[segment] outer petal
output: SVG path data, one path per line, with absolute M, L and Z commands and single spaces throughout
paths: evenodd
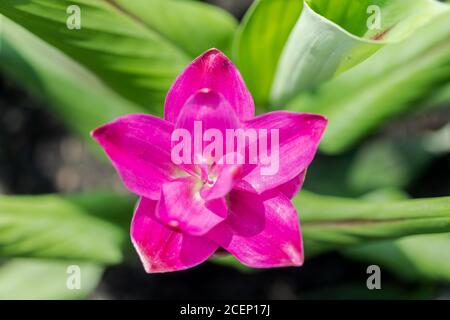
M 258 165 L 248 173 L 236 187 L 240 189 L 260 193 L 277 187 L 292 180 L 303 172 L 312 161 L 316 152 L 321 138 L 327 124 L 327 120 L 323 116 L 311 114 L 282 111 L 276 111 L 259 116 L 251 120 L 246 122 L 246 128 L 262 129 L 266 129 L 268 134 L 267 138 L 270 142 L 270 130 L 277 129 L 279 133 L 278 159 L 276 158 L 273 147 L 268 142 L 268 153 L 275 157 L 272 161 L 278 161 L 278 171 L 274 174 L 267 175 L 261 174 L 261 168 L 264 167 L 258 159 Z
M 167 96 L 165 104 L 165 119 L 174 123 L 178 117 L 180 111 L 190 96 L 199 90 L 205 88 L 221 93 L 234 109 L 240 120 L 246 120 L 251 119 L 254 115 L 254 104 L 253 99 L 246 86 L 238 70 L 228 58 L 217 49 L 211 49 L 193 61 L 176 80 L 172 86 Z
M 308 170 L 304 170 L 301 174 L 288 182 L 279 186 L 277 189 L 290 199 L 292 199 L 301 189 L 303 185 L 306 175 L 306 171 Z
M 171 227 L 184 233 L 199 236 L 205 234 L 227 217 L 227 207 L 224 199 L 216 199 L 206 202 L 200 195 L 201 182 L 192 176 L 187 178 L 181 178 L 163 185 L 160 200 L 157 207 L 156 216 L 164 225 Z
M 162 183 L 169 181 L 175 176 L 177 169 L 171 160 L 170 151 L 171 144 L 170 137 L 173 129 L 173 125 L 166 121 L 150 115 L 129 115 L 120 118 L 93 131 L 92 135 L 95 139 L 103 148 L 118 172 L 127 188 L 138 195 L 153 199 L 158 199 L 160 195 L 160 191 Z
M 154 213 L 157 201 L 141 198 L 134 215 L 131 227 L 131 236 L 133 244 L 139 255 L 146 271 L 150 273 L 176 271 L 186 269 L 197 265 L 208 259 L 218 248 L 216 244 L 208 239 L 186 235 L 170 230 L 162 225 L 154 219 Z
M 303 262 L 303 250 L 298 217 L 295 209 L 290 202 L 288 198 L 276 190 L 270 191 L 261 195 L 247 192 L 234 190 L 230 195 L 230 210 L 228 219 L 212 230 L 208 236 L 233 255 L 244 264 L 251 267 L 260 268 L 290 266 L 300 266 Z

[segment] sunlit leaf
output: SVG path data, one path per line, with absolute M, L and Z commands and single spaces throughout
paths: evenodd
M 367 58 L 386 44 L 400 41 L 414 33 L 416 29 L 444 11 L 448 10 L 447 6 L 434 1 L 422 0 L 371 0 L 363 1 L 341 0 L 310 0 L 305 2 L 303 12 L 293 30 L 280 59 L 272 90 L 271 97 L 273 104 L 278 105 L 285 102 L 301 91 L 313 87 L 330 78 L 351 68 Z
M 321 149 L 325 152 L 335 154 L 345 151 L 388 119 L 401 113 L 421 105 L 420 100 L 428 96 L 431 91 L 450 82 L 450 13 L 445 13 L 434 18 L 432 22 L 421 28 L 411 37 L 399 43 L 386 46 L 364 62 L 338 77 L 321 86 L 317 89 L 300 95 L 290 103 L 289 108 L 296 111 L 314 112 L 326 115 L 330 121 L 321 144 Z
M 31 196 L 0 196 L 0 257 L 28 257 L 83 260 L 107 264 L 120 262 L 122 255 L 122 248 L 126 235 L 122 228 L 115 224 L 106 220 L 109 214 L 112 222 L 118 218 L 115 212 L 119 211 L 124 215 L 130 215 L 130 209 L 128 201 L 120 197 L 107 197 L 93 193 L 85 196 L 66 197 L 55 195 Z M 106 215 L 104 220 L 94 216 Z
M 378 242 L 361 246 L 355 246 L 344 251 L 344 254 L 355 259 L 377 264 L 396 274 L 403 279 L 417 281 L 444 280 L 450 283 L 450 233 L 443 233 L 445 234 L 423 235 L 407 237 L 394 241 L 390 241 Z
M 256 0 L 245 16 L 237 34 L 234 44 L 234 55 L 238 66 L 253 96 L 258 107 L 266 106 L 268 103 L 269 95 L 279 58 L 289 35 L 302 10 L 302 2 L 299 0 Z
M 28 1 L 2 0 L 0 4 L 0 12 L 68 55 L 91 70 L 118 93 L 158 114 L 162 114 L 162 106 L 168 88 L 177 75 L 193 58 L 197 54 L 214 46 L 225 49 L 231 40 L 235 27 L 235 21 L 230 15 L 214 7 L 193 1 L 159 0 L 110 1 L 102 0 L 32 0 Z M 70 16 L 67 12 L 68 6 L 77 5 L 80 9 L 81 29 L 69 29 L 66 24 Z
M 365 199 L 356 199 L 318 195 L 304 190 L 292 200 L 299 214 L 305 250 L 306 258 L 331 250 L 342 250 L 372 243 L 388 240 L 394 240 L 415 235 L 429 235 L 450 232 L 450 197 L 408 200 L 403 198 L 402 194 L 385 191 L 383 194 L 373 195 L 371 200 Z M 211 261 L 224 265 L 247 269 L 243 267 L 231 256 L 213 258 Z M 379 200 L 375 201 L 376 196 Z
M 0 60 L 0 68 L 17 81 L 24 85 L 36 96 L 48 101 L 51 108 L 69 127 L 73 129 L 88 141 L 91 141 L 89 134 L 91 130 L 123 114 L 145 112 L 144 108 L 139 107 L 125 100 L 110 89 L 106 87 L 85 69 L 65 56 L 60 52 L 5 17 L 1 17 L 2 21 Z
M 79 299 L 86 298 L 97 285 L 103 272 L 103 268 L 94 264 L 74 262 L 66 262 L 36 259 L 12 259 L 0 265 L 0 300 L 45 300 L 56 299 L 60 300 L 71 299 Z M 69 267 L 74 265 L 79 267 L 80 275 L 80 288 L 67 286 L 68 279 L 71 274 Z
M 305 243 L 310 246 L 308 254 L 314 254 L 321 251 L 341 248 L 374 241 L 393 239 L 414 235 L 450 232 L 450 197 L 393 201 L 385 202 L 374 202 L 366 200 L 323 196 L 303 191 L 292 200 L 299 213 L 302 226 L 302 230 Z

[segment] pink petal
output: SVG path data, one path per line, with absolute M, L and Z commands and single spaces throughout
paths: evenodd
M 227 207 L 224 199 L 216 199 L 209 201 L 205 201 L 200 195 L 200 190 L 202 186 L 201 181 L 194 177 L 179 178 L 173 182 L 165 183 L 162 187 L 161 197 L 156 212 L 157 219 L 165 225 L 181 232 L 197 236 L 203 235 L 225 219 L 227 215 Z
M 175 128 L 183 128 L 189 130 L 193 135 L 194 131 L 194 122 L 199 120 L 202 124 L 203 132 L 209 129 L 217 129 L 224 133 L 225 133 L 225 129 L 232 129 L 240 127 L 240 122 L 235 112 L 228 101 L 218 92 L 207 89 L 201 89 L 193 94 L 186 102 L 180 112 L 175 125 Z
M 290 199 L 291 199 L 300 191 L 305 179 L 306 174 L 306 170 L 304 170 L 301 174 L 288 182 L 279 186 L 277 189 Z
M 313 159 L 316 153 L 321 138 L 327 124 L 327 120 L 323 116 L 311 114 L 282 111 L 277 111 L 264 114 L 246 122 L 246 128 L 262 129 L 266 129 L 268 134 L 267 141 L 271 140 L 270 133 L 272 129 L 279 129 L 279 149 L 277 158 L 270 143 L 268 143 L 268 153 L 274 157 L 274 161 L 278 160 L 278 171 L 274 174 L 267 175 L 261 174 L 261 168 L 264 167 L 258 159 L 258 165 L 248 173 L 236 187 L 240 189 L 260 193 L 277 187 L 292 180 L 306 169 Z
M 260 268 L 290 266 L 300 266 L 303 262 L 303 249 L 300 231 L 299 220 L 295 209 L 287 197 L 275 190 L 269 191 L 261 195 L 235 190 L 230 193 L 230 210 L 228 219 L 209 232 L 208 236 L 233 255 L 244 264 L 251 267 Z
M 145 198 L 141 198 L 134 215 L 131 227 L 131 236 L 133 244 L 140 257 L 145 269 L 149 273 L 176 271 L 186 269 L 197 265 L 208 259 L 218 248 L 216 244 L 208 239 L 182 234 L 171 230 L 165 227 L 153 218 L 157 201 L 150 200 Z
M 161 187 L 162 183 L 169 181 L 175 176 L 177 169 L 171 160 L 170 149 L 171 145 L 170 138 L 174 125 L 166 121 L 150 115 L 129 115 L 120 118 L 93 131 L 92 136 L 102 147 L 112 162 L 128 189 L 137 194 L 152 199 L 159 199 Z
M 180 137 L 184 135 L 183 132 L 189 133 L 189 140 L 184 137 L 173 142 L 173 146 L 182 143 L 189 143 L 191 151 L 190 160 L 192 164 L 196 158 L 198 162 L 212 163 L 215 157 L 216 162 L 222 157 L 226 150 L 226 130 L 241 127 L 240 123 L 234 111 L 221 94 L 207 89 L 196 92 L 186 103 L 180 113 L 175 125 L 175 132 L 180 133 Z M 218 149 L 221 151 L 209 160 L 203 157 L 205 153 L 209 153 L 207 148 L 208 144 L 212 146 L 219 141 Z
M 238 70 L 228 58 L 217 49 L 211 49 L 193 61 L 175 81 L 168 93 L 165 104 L 165 119 L 174 123 L 177 119 L 179 114 L 189 97 L 201 89 L 206 88 L 216 91 L 223 95 L 233 108 L 241 121 L 251 119 L 254 115 L 254 104 L 253 99 L 246 86 Z
M 221 94 L 208 89 L 204 89 L 197 92 L 186 102 L 178 117 L 175 127 L 176 130 L 186 129 L 190 134 L 191 138 L 191 145 L 194 152 L 196 139 L 200 141 L 201 148 L 200 152 L 204 152 L 206 146 L 214 142 L 217 135 L 220 135 L 222 144 L 221 155 L 224 154 L 225 147 L 226 129 L 232 129 L 239 128 L 241 125 L 234 111 L 229 104 Z M 205 137 L 211 133 L 211 137 Z

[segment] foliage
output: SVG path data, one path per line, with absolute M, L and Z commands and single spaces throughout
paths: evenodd
M 394 118 L 408 118 L 407 113 L 431 113 L 450 103 L 450 14 L 448 5 L 429 0 L 361 1 L 309 0 L 305 2 L 286 0 L 256 0 L 239 25 L 229 14 L 218 8 L 197 1 L 157 0 L 1 0 L 0 5 L 1 31 L 0 68 L 49 105 L 65 124 L 88 142 L 91 129 L 124 114 L 144 112 L 161 115 L 166 92 L 177 75 L 194 57 L 211 47 L 217 47 L 230 55 L 239 67 L 254 97 L 260 111 L 279 108 L 324 114 L 329 118 L 329 126 L 320 149 L 329 156 L 319 158 L 308 175 L 306 188 L 313 191 L 303 191 L 293 200 L 299 211 L 308 258 L 332 250 L 354 259 L 379 262 L 409 281 L 434 280 L 450 281 L 449 256 L 450 198 L 406 199 L 404 191 L 438 155 L 448 153 L 448 129 L 440 132 L 418 132 L 415 136 L 396 139 L 380 135 L 380 130 Z M 127 196 L 94 192 L 80 195 L 0 196 L 0 255 L 6 262 L 0 266 L 0 298 L 83 298 L 92 290 L 100 277 L 104 266 L 122 262 L 133 205 Z M 66 266 L 72 263 L 83 265 L 89 281 L 82 292 L 74 293 L 61 287 Z M 79 31 L 66 28 L 68 5 L 79 5 L 82 11 L 82 27 Z M 380 6 L 382 19 L 381 29 L 367 29 L 368 3 Z M 236 265 L 230 257 L 217 259 L 217 263 Z M 30 295 L 30 286 L 41 289 Z M 19 283 L 14 278 L 33 278 Z

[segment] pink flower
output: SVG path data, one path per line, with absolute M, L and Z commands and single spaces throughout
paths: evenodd
M 166 98 L 164 120 L 151 115 L 130 115 L 122 117 L 93 131 L 92 135 L 104 149 L 128 189 L 140 197 L 131 226 L 131 238 L 147 272 L 164 272 L 181 270 L 195 266 L 207 260 L 219 248 L 223 248 L 247 266 L 258 268 L 290 266 L 300 266 L 303 262 L 303 250 L 298 215 L 290 200 L 301 188 L 307 168 L 314 156 L 327 122 L 324 117 L 311 114 L 277 111 L 254 117 L 254 101 L 238 71 L 229 59 L 216 49 L 211 49 L 195 60 L 175 81 Z M 194 121 L 201 121 L 204 129 L 216 128 L 221 134 L 230 129 L 254 129 L 256 133 L 276 129 L 279 134 L 279 162 L 276 174 L 264 175 L 261 170 L 264 165 L 261 161 L 247 157 L 245 163 L 230 164 L 225 161 L 205 159 L 194 150 L 186 157 L 193 161 L 200 156 L 201 160 L 198 164 L 182 163 L 177 165 L 172 161 L 173 131 L 180 128 L 195 135 Z M 261 136 L 248 140 L 243 151 L 248 151 L 253 143 L 260 143 Z M 274 152 L 275 143 L 268 144 L 268 151 Z M 233 156 L 243 154 L 234 148 Z M 208 144 L 203 141 L 202 148 Z

